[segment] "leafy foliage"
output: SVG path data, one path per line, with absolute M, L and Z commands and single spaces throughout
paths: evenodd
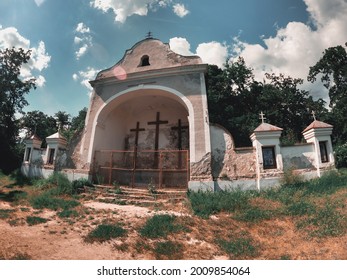
M 320 59 L 314 66 L 310 67 L 308 78 L 309 81 L 314 82 L 316 81 L 318 75 L 321 75 L 321 81 L 325 87 L 329 90 L 330 104 L 332 110 L 329 118 L 329 122 L 334 125 L 334 135 L 333 139 L 335 143 L 340 144 L 346 143 L 347 139 L 347 106 L 346 108 L 347 100 L 347 53 L 345 48 L 341 46 L 337 46 L 335 47 L 331 47 L 325 50 L 322 57 Z
M 335 155 L 336 167 L 338 168 L 347 167 L 347 143 L 346 143 L 339 146 L 335 147 Z
M 220 69 L 216 66 L 209 66 L 207 76 L 207 91 L 210 121 L 223 126 L 230 131 L 233 136 L 237 146 L 247 146 L 251 145 L 249 137 L 253 131 L 259 124 L 259 114 L 261 111 L 266 112 L 267 122 L 286 129 L 283 133 L 282 142 L 287 143 L 293 143 L 301 140 L 302 136 L 302 131 L 311 121 L 311 111 L 314 110 L 319 116 L 324 116 L 328 113 L 324 106 L 324 102 L 322 99 L 314 101 L 307 91 L 298 89 L 303 80 L 283 76 L 285 75 L 266 74 L 263 82 L 254 81 L 253 70 L 247 66 L 243 58 L 239 58 L 236 62 L 229 62 L 225 64 L 225 69 Z
M 20 165 L 21 157 L 17 145 L 16 146 L 19 126 L 15 116 L 16 113 L 22 113 L 22 109 L 29 104 L 28 103 L 25 98 L 25 94 L 35 87 L 35 79 L 22 80 L 20 77 L 20 72 L 23 65 L 29 62 L 31 51 L 25 51 L 21 48 L 17 49 L 14 48 L 8 49 L 0 50 L 0 133 L 0 142 L 1 158 L 7 161 L 0 160 L 0 167 L 5 173 L 9 173 Z

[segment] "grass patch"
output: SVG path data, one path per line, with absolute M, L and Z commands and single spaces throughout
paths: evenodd
M 118 225 L 105 224 L 101 224 L 88 234 L 85 240 L 88 242 L 103 242 L 114 238 L 126 236 L 127 231 L 120 226 Z
M 195 215 L 205 218 L 208 218 L 211 214 L 216 214 L 223 211 L 232 212 L 239 210 L 246 209 L 249 205 L 249 200 L 254 196 L 254 192 L 248 191 L 235 190 L 231 191 L 207 192 L 188 192 L 188 197 L 190 201 L 192 209 Z
M 304 200 L 300 201 L 294 202 L 290 204 L 285 208 L 284 212 L 292 216 L 301 216 L 314 214 L 316 212 L 316 208 L 315 205 L 307 201 Z
M 74 200 L 67 200 L 59 198 L 53 197 L 49 194 L 45 192 L 41 194 L 30 199 L 30 203 L 34 209 L 43 209 L 45 208 L 53 210 L 63 209 L 65 210 L 73 208 L 79 205 L 80 204 L 78 201 Z
M 139 232 L 140 232 L 141 236 L 151 238 L 166 237 L 168 234 L 181 231 L 187 229 L 182 225 L 176 223 L 176 217 L 172 215 L 169 215 L 165 214 L 163 215 L 155 215 L 147 220 L 144 226 L 144 227 L 141 228 Z
M 28 225 L 31 226 L 43 223 L 45 223 L 50 220 L 37 216 L 28 216 L 26 219 Z
M 66 218 L 75 217 L 79 216 L 78 212 L 75 210 L 68 209 L 64 209 L 64 210 L 58 213 L 58 217 L 62 218 Z
M 254 240 L 249 237 L 245 237 L 241 237 L 231 238 L 230 240 L 226 240 L 222 239 L 218 240 L 217 243 L 221 249 L 227 253 L 230 257 L 237 258 L 243 258 L 254 257 L 258 255 L 258 246 L 254 244 Z
M 240 212 L 235 215 L 235 219 L 246 222 L 250 222 L 254 223 L 259 222 L 265 220 L 269 220 L 275 216 L 276 215 L 276 211 L 272 210 L 262 209 L 261 208 L 252 206 L 253 207 L 251 207 Z
M 162 258 L 173 260 L 182 259 L 183 255 L 183 248 L 182 244 L 175 242 L 169 241 L 165 241 L 163 242 L 159 242 L 155 244 L 154 251 L 157 260 L 158 259 L 164 259 Z
M 11 190 L 13 191 L 5 192 L 1 192 L 0 190 L 0 200 L 2 200 L 8 202 L 18 202 L 26 198 L 27 197 L 27 193 L 25 191 L 19 190 Z
M 316 211 L 316 213 L 297 223 L 297 227 L 300 229 L 305 228 L 310 231 L 310 236 L 315 237 L 331 237 L 340 236 L 346 233 L 347 225 L 347 221 L 346 216 L 342 215 L 329 201 L 324 207 Z
M 0 219 L 5 219 L 9 218 L 11 213 L 15 212 L 15 210 L 13 209 L 0 209 Z

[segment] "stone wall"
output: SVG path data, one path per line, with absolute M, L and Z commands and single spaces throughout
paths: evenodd
M 228 131 L 221 126 L 213 124 L 214 125 L 210 125 L 211 138 L 212 160 L 212 175 L 214 180 L 227 180 L 250 179 L 254 179 L 256 176 L 256 157 L 255 151 L 253 147 L 239 148 L 235 148 L 234 142 L 232 137 Z
M 299 144 L 291 146 L 281 146 L 281 151 L 283 162 L 283 168 L 284 170 L 291 169 L 310 169 L 314 168 L 315 156 L 314 147 L 312 143 L 307 143 L 309 144 Z

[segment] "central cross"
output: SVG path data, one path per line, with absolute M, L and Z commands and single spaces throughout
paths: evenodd
M 155 151 L 156 151 L 158 150 L 159 146 L 159 126 L 162 124 L 166 124 L 169 122 L 167 121 L 160 120 L 160 112 L 157 112 L 156 116 L 156 120 L 154 121 L 148 122 L 148 125 L 154 125 L 156 126 L 155 139 Z M 158 166 L 158 158 L 159 154 L 156 152 L 154 157 L 154 168 L 157 168 Z
M 166 124 L 169 122 L 167 121 L 160 120 L 160 112 L 157 112 L 156 116 L 156 120 L 154 121 L 148 122 L 148 125 L 154 125 L 156 126 L 155 139 L 155 150 L 158 150 L 159 146 L 159 126 L 162 124 Z

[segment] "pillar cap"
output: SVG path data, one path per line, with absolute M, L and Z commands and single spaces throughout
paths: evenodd
M 303 134 L 304 133 L 312 129 L 316 129 L 329 128 L 333 128 L 333 126 L 329 124 L 322 122 L 323 121 L 314 120 L 308 127 L 303 130 Z
M 274 131 L 272 132 L 282 131 L 283 129 L 278 127 L 264 122 L 265 123 L 260 124 L 254 131 L 255 132 L 269 132 Z

